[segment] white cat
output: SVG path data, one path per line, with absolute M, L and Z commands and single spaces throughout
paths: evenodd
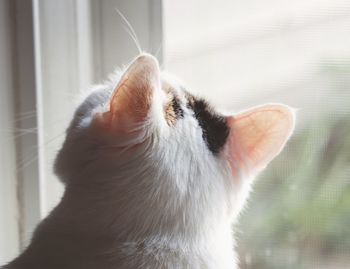
M 67 187 L 62 201 L 38 227 L 28 248 L 4 269 L 115 269 L 119 268 L 170 269 L 234 269 L 238 267 L 235 253 L 232 226 L 244 204 L 254 178 L 281 150 L 292 133 L 294 126 L 294 112 L 286 106 L 274 104 L 257 107 L 233 116 L 225 116 L 216 112 L 203 100 L 192 95 L 180 85 L 172 81 L 160 72 L 157 60 L 152 55 L 142 54 L 134 60 L 122 76 L 111 83 L 97 88 L 78 108 L 68 130 L 65 142 L 57 157 L 55 171 Z

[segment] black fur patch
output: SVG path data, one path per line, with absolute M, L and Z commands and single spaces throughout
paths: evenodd
M 219 153 L 220 149 L 223 147 L 226 142 L 230 130 L 227 125 L 226 120 L 224 116 L 220 115 L 213 111 L 205 100 L 195 98 L 188 94 L 188 107 L 193 110 L 195 116 L 203 132 L 203 138 L 207 145 L 210 151 L 215 154 Z
M 177 118 L 182 118 L 184 117 L 184 113 L 182 108 L 181 108 L 179 99 L 175 96 L 174 96 L 171 102 L 172 102 L 172 106 L 174 111 Z

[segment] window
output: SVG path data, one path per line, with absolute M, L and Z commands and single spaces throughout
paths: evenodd
M 238 225 L 238 248 L 242 269 L 319 268 L 349 268 L 350 238 L 349 228 L 350 222 L 350 135 L 350 2 L 341 0 L 305 1 L 281 1 L 269 0 L 265 1 L 221 0 L 213 2 L 208 0 L 178 1 L 164 0 L 164 58 L 166 67 L 184 80 L 190 88 L 207 97 L 224 110 L 234 111 L 267 102 L 281 102 L 298 108 L 296 133 L 281 156 L 273 162 L 258 179 L 248 205 Z
M 143 49 L 156 54 L 166 68 L 183 79 L 190 89 L 206 97 L 224 111 L 233 111 L 268 102 L 281 102 L 298 108 L 298 123 L 295 134 L 285 150 L 258 179 L 248 205 L 236 227 L 241 269 L 348 268 L 350 248 L 350 135 L 350 3 L 346 0 L 296 0 L 292 1 L 196 0 L 142 0 L 31 0 L 1 0 L 0 5 L 0 120 L 2 127 L 0 131 L 0 265 L 10 260 L 26 245 L 35 226 L 53 207 L 62 196 L 62 186 L 52 172 L 53 160 L 62 141 L 65 129 L 82 93 L 92 84 L 100 82 L 117 66 L 126 63 L 138 53 L 131 38 L 124 28 L 125 23 L 115 8 L 119 9 L 135 29 Z
M 125 23 L 116 10 L 117 7 L 127 18 L 135 29 L 142 47 L 154 53 L 161 46 L 161 0 L 134 1 L 124 0 L 105 0 L 101 1 L 83 0 L 35 0 L 31 1 L 3 0 L 0 5 L 0 81 L 2 86 L 0 90 L 0 119 L 2 126 L 0 133 L 0 259 L 1 265 L 15 256 L 26 246 L 37 223 L 54 207 L 61 197 L 63 188 L 52 171 L 53 161 L 64 137 L 65 130 L 82 93 L 88 90 L 91 84 L 102 82 L 115 67 L 128 63 L 138 52 L 125 28 Z

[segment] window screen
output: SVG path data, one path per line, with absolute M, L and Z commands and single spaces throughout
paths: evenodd
M 224 111 L 234 111 L 268 102 L 282 102 L 298 109 L 296 132 L 283 153 L 259 176 L 247 208 L 235 228 L 241 268 L 258 269 L 349 268 L 350 260 L 350 72 L 350 2 L 339 0 L 297 0 L 293 1 L 269 0 L 232 1 L 226 0 L 211 1 L 207 0 L 164 0 L 164 56 L 166 68 L 183 79 L 190 89 L 209 99 Z

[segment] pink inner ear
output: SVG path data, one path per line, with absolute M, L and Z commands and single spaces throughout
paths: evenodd
M 138 79 L 140 80 L 143 79 L 140 75 L 138 78 L 131 78 L 127 77 L 123 79 L 118 87 L 115 91 L 110 101 L 110 112 L 113 116 L 119 118 L 123 117 L 127 120 L 131 120 L 137 122 L 139 122 L 145 119 L 150 110 L 151 106 L 154 87 L 147 82 L 141 81 L 134 81 Z
M 292 110 L 286 106 L 282 105 L 267 105 L 258 107 L 229 118 L 228 123 L 231 130 L 228 144 L 229 150 L 229 156 L 232 168 L 242 170 L 249 173 L 256 173 L 262 170 L 275 156 L 279 154 L 290 136 L 294 128 L 294 114 Z
M 123 75 L 110 100 L 109 111 L 105 112 L 104 115 L 105 123 L 113 127 L 117 127 L 119 129 L 130 129 L 146 120 L 151 110 L 153 97 L 156 90 L 159 90 L 160 86 L 160 73 L 157 60 L 152 55 L 144 54 L 134 60 Z

